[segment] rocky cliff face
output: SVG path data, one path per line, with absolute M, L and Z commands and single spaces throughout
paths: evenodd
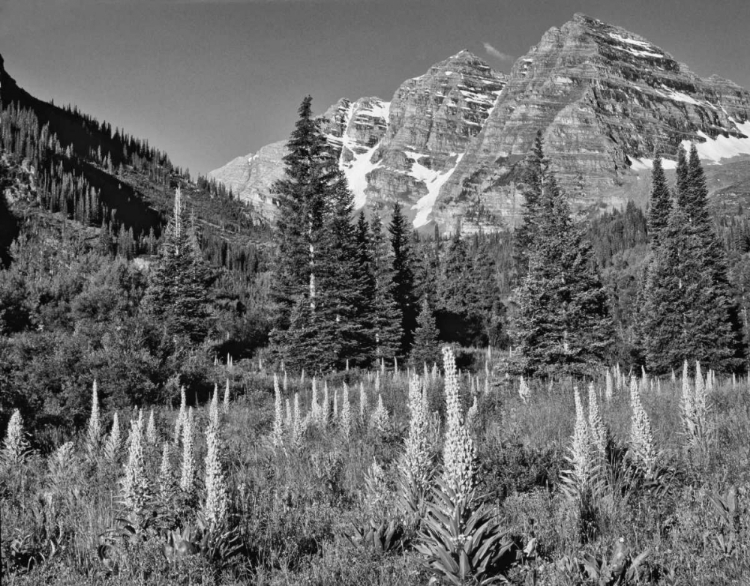
M 329 141 L 340 149 L 340 163 L 355 197 L 355 207 L 390 208 L 390 202 L 399 201 L 418 227 L 427 223 L 440 188 L 448 178 L 472 141 L 480 132 L 505 83 L 505 76 L 494 71 L 483 61 L 467 51 L 461 52 L 432 67 L 423 75 L 403 83 L 389 103 L 375 97 L 356 100 L 341 99 L 321 116 L 321 126 Z M 273 212 L 270 186 L 283 172 L 282 158 L 285 152 L 283 143 L 275 143 L 254 154 L 238 158 L 208 175 L 230 186 L 234 193 L 269 213 Z
M 491 116 L 441 193 L 437 214 L 445 222 L 456 216 L 471 217 L 471 208 L 479 203 L 510 225 L 517 223 L 521 202 L 516 190 L 520 162 L 527 153 L 539 128 L 543 131 L 545 150 L 560 181 L 577 209 L 624 204 L 643 180 L 638 172 L 647 170 L 656 150 L 666 157 L 674 157 L 681 142 L 696 141 L 703 157 L 717 162 L 721 157 L 722 145 L 738 147 L 734 150 L 750 153 L 750 143 L 742 145 L 750 129 L 744 124 L 750 114 L 750 93 L 720 78 L 701 79 L 667 53 L 637 35 L 579 14 L 572 21 L 546 32 L 540 43 L 514 64 L 508 84 Z
M 483 61 L 464 51 L 432 67 L 422 76 L 404 82 L 388 104 L 374 98 L 338 102 L 322 117 L 330 142 L 341 146 L 341 163 L 355 196 L 357 206 L 379 207 L 400 200 L 418 228 L 433 221 L 449 232 L 459 219 L 465 231 L 512 228 L 519 219 L 523 201 L 517 192 L 522 163 L 538 129 L 543 132 L 546 152 L 575 209 L 581 211 L 623 205 L 629 199 L 645 199 L 650 165 L 655 152 L 672 159 L 681 143 L 695 142 L 702 157 L 712 164 L 750 153 L 750 92 L 717 76 L 701 79 L 667 53 L 635 34 L 579 14 L 562 27 L 550 29 L 530 52 L 515 63 L 508 78 L 491 70 Z M 281 173 L 280 157 L 274 161 L 269 156 L 265 174 L 253 167 L 251 157 L 236 160 L 211 175 L 233 186 L 231 176 L 241 177 L 234 192 L 254 201 L 267 196 L 267 183 L 273 173 Z

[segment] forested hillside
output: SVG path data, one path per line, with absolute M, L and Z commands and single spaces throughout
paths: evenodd
M 5 267 L 0 273 L 0 401 L 5 421 L 7 408 L 20 407 L 34 429 L 54 434 L 59 430 L 74 431 L 82 416 L 81 386 L 96 379 L 109 381 L 113 406 L 166 400 L 175 383 L 167 384 L 178 372 L 196 371 L 192 378 L 198 390 L 207 383 L 197 364 L 185 364 L 188 356 L 209 366 L 215 354 L 248 356 L 267 339 L 267 284 L 269 228 L 256 220 L 252 208 L 238 201 L 222 187 L 201 177 L 195 183 L 163 153 L 105 122 L 99 122 L 73 108 L 62 108 L 40 101 L 19 88 L 0 65 L 0 259 Z M 173 340 L 140 310 L 152 267 L 158 260 L 166 224 L 178 187 L 184 195 L 185 213 L 212 276 L 206 294 L 210 308 L 210 340 L 200 350 Z M 44 433 L 36 441 L 45 442 Z

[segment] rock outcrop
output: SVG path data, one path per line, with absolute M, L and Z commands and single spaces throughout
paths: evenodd
M 701 79 L 667 53 L 637 35 L 579 14 L 560 28 L 551 28 L 531 51 L 515 63 L 507 85 L 493 113 L 440 194 L 438 215 L 447 223 L 457 216 L 466 218 L 478 201 L 512 226 L 518 220 L 521 202 L 515 189 L 520 163 L 530 148 L 538 128 L 543 132 L 545 149 L 560 182 L 577 209 L 624 204 L 638 188 L 639 171 L 646 170 L 655 152 L 674 159 L 678 146 L 685 141 L 697 141 L 702 157 L 715 161 L 720 158 L 716 144 L 726 142 L 740 146 L 749 129 L 743 124 L 750 114 L 750 93 L 720 78 Z
M 636 34 L 577 13 L 570 22 L 546 32 L 539 43 L 515 63 L 509 76 L 494 72 L 480 59 L 465 50 L 432 67 L 425 75 L 404 82 L 388 104 L 377 99 L 341 100 L 321 117 L 330 142 L 341 148 L 340 163 L 354 192 L 357 207 L 380 208 L 400 200 L 417 228 L 435 221 L 447 232 L 460 220 L 463 231 L 503 229 L 517 225 L 523 203 L 518 188 L 524 158 L 538 130 L 543 132 L 546 153 L 563 188 L 567 191 L 577 212 L 624 205 L 628 199 L 645 200 L 651 161 L 656 151 L 666 158 L 668 168 L 680 144 L 694 143 L 707 163 L 719 163 L 735 156 L 750 155 L 750 92 L 716 75 L 703 80 L 667 53 Z M 265 154 L 265 167 L 253 163 L 268 146 L 253 157 L 240 158 L 211 174 L 248 200 L 272 204 L 268 194 L 269 181 L 280 175 L 283 146 L 273 145 L 274 149 Z
M 329 142 L 340 149 L 340 163 L 355 197 L 355 207 L 390 208 L 391 202 L 400 201 L 417 226 L 425 225 L 440 188 L 446 181 L 472 141 L 480 132 L 506 82 L 505 76 L 492 70 L 485 62 L 467 51 L 463 51 L 436 65 L 423 75 L 404 82 L 389 102 L 373 97 L 356 100 L 341 99 L 321 116 L 321 127 Z M 281 160 L 285 153 L 283 143 L 275 143 L 254 154 L 237 158 L 221 168 L 211 172 L 209 176 L 231 187 L 233 192 L 267 213 L 273 213 L 273 201 L 270 188 L 274 180 L 283 175 Z

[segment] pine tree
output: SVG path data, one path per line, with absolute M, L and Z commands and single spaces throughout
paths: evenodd
M 529 270 L 516 293 L 519 309 L 515 322 L 515 327 L 520 355 L 520 370 L 527 375 L 545 373 L 592 374 L 605 358 L 613 342 L 614 331 L 609 311 L 607 295 L 594 266 L 590 245 L 583 235 L 582 228 L 573 223 L 566 196 L 558 187 L 554 176 L 545 168 L 541 176 L 542 188 L 533 250 L 529 257 Z
M 666 178 L 663 170 L 661 158 L 657 156 L 653 163 L 652 178 L 652 185 L 648 223 L 652 249 L 658 248 L 661 233 L 666 228 L 672 206 L 671 194 L 666 182 Z
M 522 193 L 524 200 L 522 215 L 522 224 L 514 231 L 514 259 L 517 277 L 519 281 L 527 274 L 529 266 L 529 258 L 538 230 L 538 223 L 544 182 L 548 167 L 548 163 L 543 154 L 542 137 L 542 131 L 538 130 L 536 135 L 534 143 L 526 158 L 522 180 L 524 185 Z
M 362 343 L 362 351 L 368 358 L 367 362 L 375 358 L 376 349 L 375 334 L 376 310 L 375 305 L 376 301 L 377 285 L 371 238 L 370 226 L 366 219 L 364 211 L 360 211 L 355 231 L 356 247 L 356 264 L 361 284 L 362 301 L 357 313 L 357 318 L 365 330 L 366 336 Z
M 375 281 L 375 292 L 373 310 L 375 353 L 377 360 L 384 359 L 390 361 L 400 353 L 402 333 L 402 313 L 395 299 L 395 286 L 392 276 L 391 261 L 388 251 L 388 244 L 383 233 L 381 220 L 375 212 L 371 220 L 371 255 L 373 262 Z
M 416 327 L 417 305 L 414 289 L 414 281 L 409 234 L 409 230 L 406 219 L 402 213 L 400 204 L 396 203 L 389 228 L 391 246 L 393 251 L 392 266 L 392 277 L 394 286 L 393 293 L 394 299 L 402 314 L 401 328 L 402 332 L 400 351 L 402 355 L 408 355 L 413 339 L 413 334 Z
M 371 282 L 366 260 L 362 258 L 357 239 L 357 232 L 352 223 L 353 196 L 348 189 L 344 175 L 338 172 L 328 189 L 330 193 L 329 206 L 324 225 L 324 235 L 320 243 L 320 252 L 317 263 L 320 291 L 317 307 L 319 328 L 323 348 L 337 347 L 338 351 L 333 365 L 343 369 L 347 361 L 357 365 L 365 365 L 372 359 L 372 354 L 369 289 Z
M 314 273 L 317 248 L 322 237 L 322 231 L 327 185 L 335 168 L 335 160 L 312 114 L 311 97 L 307 95 L 298 110 L 299 118 L 287 144 L 289 152 L 284 158 L 285 176 L 274 184 L 272 190 L 279 203 L 279 211 L 275 235 L 277 250 L 274 275 L 275 281 L 273 288 L 278 309 L 277 329 L 283 331 L 288 328 L 291 311 L 300 297 L 310 295 L 310 275 Z
M 422 300 L 421 310 L 417 320 L 418 324 L 414 334 L 414 340 L 410 356 L 410 361 L 413 367 L 418 368 L 424 364 L 431 364 L 439 362 L 439 351 L 438 332 L 433 313 L 426 298 Z
M 289 364 L 296 364 L 314 370 L 325 369 L 335 364 L 341 352 L 340 340 L 334 340 L 332 325 L 325 319 L 334 313 L 335 298 L 321 287 L 323 283 L 324 261 L 321 250 L 326 236 L 324 228 L 328 197 L 345 181 L 338 174 L 337 161 L 312 114 L 312 98 L 307 96 L 298 110 L 299 118 L 287 146 L 289 153 L 284 157 L 285 175 L 273 185 L 273 192 L 279 201 L 279 215 L 276 227 L 275 239 L 277 246 L 273 289 L 278 310 L 272 340 Z M 319 294 L 327 299 L 323 313 L 318 314 Z
M 694 145 L 688 161 L 681 147 L 678 158 L 677 191 L 677 205 L 672 211 L 667 226 L 662 232 L 657 246 L 653 248 L 654 260 L 648 271 L 641 314 L 645 358 L 650 371 L 660 374 L 680 367 L 684 360 L 699 360 L 718 372 L 730 372 L 740 367 L 743 361 L 742 334 L 738 308 L 728 281 L 726 251 L 714 232 L 707 206 L 707 191 L 702 168 Z
M 700 231 L 691 223 L 685 210 L 679 205 L 672 213 L 660 247 L 656 251 L 655 262 L 648 276 L 644 308 L 645 355 L 649 371 L 662 374 L 678 368 L 686 360 L 696 359 L 717 371 L 731 370 L 735 353 L 730 316 L 731 299 L 726 288 L 715 282 L 712 273 L 705 268 L 709 260 L 709 252 L 704 246 Z
M 436 274 L 432 269 L 433 258 L 431 242 L 424 240 L 415 229 L 411 235 L 412 265 L 414 276 L 414 290 L 415 298 L 420 300 L 427 298 L 433 308 L 435 305 L 435 300 L 437 296 L 437 285 Z
M 442 273 L 440 281 L 440 308 L 456 314 L 466 314 L 470 312 L 467 303 L 472 297 L 471 265 L 465 242 L 461 237 L 460 228 L 458 226 L 453 235 L 442 266 Z
M 182 202 L 181 190 L 178 188 L 175 194 L 173 214 L 166 229 L 163 242 L 160 248 L 160 257 L 149 275 L 149 285 L 144 296 L 143 305 L 144 311 L 155 318 L 172 335 L 188 337 L 194 343 L 202 342 L 214 326 L 210 308 L 210 287 L 217 277 L 204 260 L 198 242 L 196 223 L 188 219 L 186 209 Z
M 500 346 L 504 335 L 503 330 L 503 323 L 505 316 L 505 308 L 500 299 L 500 290 L 497 279 L 497 272 L 496 262 L 491 250 L 490 241 L 485 237 L 479 237 L 472 263 L 472 282 L 471 301 L 476 313 L 480 316 L 487 339 L 486 343 L 492 346 Z
M 689 173 L 687 156 L 684 148 L 681 144 L 678 150 L 678 158 L 676 170 L 676 186 L 677 204 L 684 210 L 688 210 L 690 205 L 688 201 L 690 196 L 689 191 Z

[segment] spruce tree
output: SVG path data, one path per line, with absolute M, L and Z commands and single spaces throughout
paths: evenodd
M 289 152 L 284 158 L 285 176 L 273 185 L 272 191 L 279 203 L 279 211 L 275 233 L 276 253 L 273 290 L 278 309 L 277 329 L 282 331 L 288 329 L 290 313 L 300 296 L 310 296 L 310 275 L 314 273 L 316 256 L 322 235 L 323 218 L 328 184 L 336 168 L 336 161 L 312 113 L 312 97 L 306 96 L 298 110 L 299 118 L 287 144 Z
M 645 357 L 649 369 L 656 373 L 665 373 L 678 368 L 684 360 L 699 360 L 710 368 L 720 372 L 731 372 L 741 367 L 744 353 L 738 307 L 728 281 L 726 253 L 713 228 L 707 206 L 707 187 L 697 152 L 693 145 L 688 161 L 681 147 L 678 157 L 677 192 L 677 206 L 673 209 L 667 226 L 653 250 L 654 258 L 647 275 L 643 309 L 641 313 Z
M 652 178 L 652 185 L 648 223 L 649 234 L 652 248 L 654 249 L 658 248 L 660 236 L 662 232 L 666 227 L 669 220 L 670 212 L 672 207 L 671 194 L 666 181 L 661 158 L 657 156 L 653 163 Z
M 378 215 L 374 213 L 370 224 L 371 234 L 370 242 L 375 282 L 375 292 L 373 308 L 373 317 L 375 352 L 376 360 L 385 359 L 390 361 L 400 353 L 402 334 L 402 314 L 395 298 L 395 286 L 392 276 L 391 259 L 388 251 L 389 247 L 382 230 L 382 223 Z
M 156 318 L 156 322 L 162 324 L 170 335 L 187 338 L 194 343 L 200 343 L 206 338 L 213 326 L 210 307 L 210 287 L 217 277 L 203 258 L 198 242 L 196 225 L 194 221 L 189 221 L 179 187 L 175 195 L 173 214 L 165 231 L 164 238 L 159 251 L 161 256 L 149 275 L 149 284 L 143 300 L 143 308 L 146 313 Z
M 607 296 L 594 265 L 590 245 L 583 235 L 582 228 L 573 223 L 566 196 L 559 188 L 552 173 L 545 168 L 540 176 L 542 186 L 534 245 L 529 258 L 529 270 L 516 293 L 519 310 L 514 323 L 520 355 L 519 370 L 526 375 L 566 373 L 576 375 L 592 374 L 604 361 L 613 342 L 614 331 L 610 315 Z
M 412 233 L 412 240 L 411 244 L 414 275 L 414 287 L 415 297 L 420 300 L 427 298 L 433 308 L 436 306 L 436 300 L 438 293 L 438 286 L 435 269 L 434 247 L 432 242 L 420 236 L 416 229 Z
M 699 229 L 690 222 L 686 211 L 679 205 L 672 213 L 661 244 L 656 251 L 654 264 L 649 271 L 645 297 L 644 316 L 645 353 L 648 369 L 659 375 L 678 368 L 685 361 L 699 360 L 709 368 L 722 372 L 733 369 L 735 351 L 730 313 L 732 302 L 728 289 L 716 282 L 708 267 L 710 251 L 706 249 Z
M 394 299 L 401 312 L 402 318 L 401 324 L 402 332 L 400 347 L 400 355 L 408 355 L 413 339 L 413 333 L 416 326 L 417 310 L 417 300 L 415 294 L 410 242 L 410 230 L 402 213 L 400 204 L 395 203 L 389 230 L 391 246 L 393 254 L 392 261 L 392 277 L 394 286 L 393 293 Z
M 522 212 L 522 224 L 514 231 L 514 260 L 516 271 L 516 278 L 519 282 L 528 273 L 529 258 L 538 229 L 538 220 L 545 177 L 548 167 L 548 163 L 543 154 L 542 133 L 540 129 L 536 135 L 534 143 L 526 158 L 522 177 L 523 187 L 522 193 L 524 200 Z
M 689 172 L 687 156 L 684 148 L 681 144 L 678 150 L 678 157 L 676 171 L 676 188 L 677 204 L 684 210 L 688 210 L 690 206 L 688 201 L 690 197 L 689 190 Z
M 324 229 L 328 198 L 337 191 L 339 185 L 345 182 L 339 174 L 337 160 L 312 114 L 311 97 L 307 96 L 299 108 L 299 118 L 287 144 L 289 152 L 284 158 L 285 176 L 275 183 L 272 190 L 279 203 L 279 212 L 275 233 L 276 251 L 273 290 L 277 308 L 277 317 L 271 339 L 289 365 L 297 362 L 311 370 L 325 370 L 336 364 L 341 355 L 341 340 L 336 339 L 327 317 L 335 313 L 335 296 L 325 288 L 332 282 L 324 277 L 325 265 L 322 250 L 325 238 L 330 236 Z M 309 345 L 308 359 L 302 358 L 303 350 L 302 345 Z
M 363 210 L 359 214 L 355 232 L 357 265 L 362 288 L 362 304 L 358 311 L 358 319 L 363 325 L 367 333 L 367 341 L 363 343 L 367 347 L 365 351 L 369 353 L 371 360 L 375 355 L 375 341 L 374 334 L 376 286 L 375 262 L 373 258 L 370 227 Z
M 439 362 L 439 352 L 438 331 L 433 313 L 426 298 L 422 302 L 420 311 L 417 321 L 417 327 L 414 334 L 414 340 L 411 351 L 410 358 L 410 362 L 414 368 L 418 368 L 425 363 L 429 365 Z
M 440 307 L 445 310 L 456 314 L 469 314 L 471 309 L 468 305 L 473 295 L 473 285 L 471 271 L 471 265 L 465 241 L 461 238 L 460 228 L 458 226 L 452 237 L 442 264 L 442 274 L 440 278 Z
M 318 258 L 316 272 L 320 275 L 319 292 L 316 308 L 322 348 L 336 348 L 332 366 L 343 368 L 348 360 L 354 365 L 367 365 L 372 358 L 373 344 L 371 340 L 371 301 L 369 289 L 371 282 L 366 259 L 362 255 L 357 238 L 357 231 L 352 221 L 353 197 L 347 186 L 344 176 L 339 172 L 329 188 L 330 193 L 323 237 L 320 244 L 320 254 Z
M 492 346 L 500 346 L 504 335 L 503 328 L 503 323 L 505 316 L 505 308 L 500 298 L 500 290 L 497 279 L 497 269 L 489 239 L 481 234 L 477 242 L 476 251 L 473 257 L 472 268 L 471 304 L 481 319 L 484 331 L 487 338 L 486 343 Z

